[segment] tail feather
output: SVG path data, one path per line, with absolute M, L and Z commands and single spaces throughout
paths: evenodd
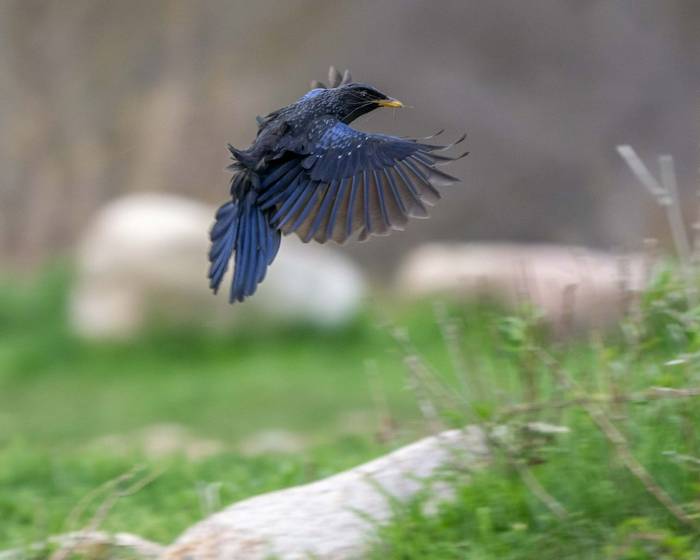
M 210 233 L 210 237 L 212 244 L 209 253 L 210 267 L 209 272 L 210 288 L 216 293 L 227 269 L 230 258 L 236 244 L 238 233 L 239 214 L 238 209 L 238 204 L 235 202 L 228 202 L 219 208 L 216 214 L 216 221 Z
M 269 215 L 257 204 L 255 191 L 250 190 L 239 199 L 225 204 L 217 211 L 216 220 L 210 235 L 212 245 L 209 253 L 210 267 L 209 274 L 210 286 L 216 294 L 234 253 L 234 272 L 229 295 L 230 302 L 241 301 L 255 292 L 259 283 L 264 279 L 268 267 L 273 261 L 279 249 L 281 236 L 280 231 L 270 225 Z

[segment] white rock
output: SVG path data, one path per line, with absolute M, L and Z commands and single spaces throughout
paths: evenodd
M 354 263 L 330 247 L 302 244 L 296 238 L 286 237 L 279 253 L 258 293 L 241 306 L 229 306 L 226 300 L 227 277 L 219 295 L 215 298 L 208 289 L 206 275 L 207 270 L 208 232 L 213 222 L 214 208 L 179 196 L 157 193 L 141 193 L 126 196 L 110 203 L 97 214 L 82 236 L 77 255 L 78 275 L 70 306 L 71 322 L 77 332 L 88 337 L 108 337 L 131 336 L 152 316 L 186 324 L 199 323 L 216 325 L 234 322 L 243 313 L 270 320 L 301 321 L 325 326 L 342 324 L 354 316 L 365 293 L 365 281 Z
M 122 434 L 110 434 L 102 436 L 89 443 L 88 447 L 107 451 L 112 454 L 128 455 L 136 451 L 152 458 L 161 458 L 174 455 L 182 455 L 193 461 L 200 460 L 223 452 L 227 448 L 223 442 L 215 439 L 199 437 L 182 425 L 171 423 L 160 423 L 147 426 L 139 430 Z
M 78 557 L 93 558 L 129 558 L 147 560 L 154 560 L 160 557 L 164 549 L 162 545 L 147 540 L 135 535 L 127 533 L 110 534 L 102 531 L 80 531 L 51 537 L 45 542 L 32 545 L 25 548 L 4 551 L 0 551 L 0 560 L 25 560 L 46 552 L 46 546 L 51 545 L 55 547 L 51 559 L 65 559 Z
M 215 560 L 261 560 L 272 557 L 291 560 L 313 558 L 328 560 L 362 558 L 369 541 L 376 530 L 376 524 L 388 521 L 393 513 L 387 495 L 403 501 L 412 498 L 424 485 L 426 479 L 438 473 L 440 469 L 456 464 L 473 468 L 486 464 L 488 457 L 483 431 L 473 426 L 463 430 L 452 430 L 419 441 L 378 459 L 344 472 L 313 483 L 257 496 L 235 504 L 193 526 L 165 551 L 163 558 L 170 560 L 200 559 Z
M 554 435 L 569 434 L 571 429 L 566 426 L 554 425 L 546 422 L 538 421 L 526 423 L 525 427 L 528 431 L 536 434 L 547 435 L 547 436 Z
M 603 327 L 612 323 L 621 316 L 627 297 L 642 290 L 646 279 L 647 265 L 643 256 L 636 254 L 622 256 L 571 246 L 510 244 L 504 243 L 469 243 L 439 244 L 426 244 L 407 256 L 397 274 L 397 290 L 406 297 L 413 298 L 444 295 L 464 300 L 488 297 L 511 309 L 526 301 L 540 308 L 549 322 L 559 328 L 570 326 L 582 328 Z
M 254 456 L 268 454 L 289 454 L 298 453 L 304 450 L 308 444 L 307 440 L 301 435 L 287 430 L 277 429 L 257 432 L 246 438 L 238 445 L 238 449 L 245 455 Z
M 355 316 L 366 292 L 365 281 L 357 266 L 345 256 L 329 247 L 316 244 L 303 244 L 294 235 L 283 239 L 281 249 L 264 282 L 259 286 L 258 291 L 249 301 L 254 303 L 250 307 L 267 315 L 288 320 L 308 321 L 313 324 L 330 327 L 339 326 Z

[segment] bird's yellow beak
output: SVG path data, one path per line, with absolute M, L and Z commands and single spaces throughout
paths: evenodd
M 405 105 L 400 101 L 396 99 L 389 98 L 389 99 L 375 101 L 381 107 L 397 108 L 401 108 Z

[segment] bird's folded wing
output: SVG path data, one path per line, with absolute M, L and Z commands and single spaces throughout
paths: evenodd
M 427 217 L 426 206 L 432 205 L 441 197 L 436 187 L 455 183 L 459 180 L 438 169 L 439 164 L 458 159 L 466 154 L 454 158 L 436 153 L 463 141 L 463 137 L 449 146 L 436 146 L 387 135 L 363 133 L 341 123 L 337 123 L 322 132 L 310 145 L 306 154 L 280 164 L 262 183 L 263 190 L 259 202 L 266 208 L 274 209 L 272 223 L 285 233 L 296 232 L 304 242 L 315 240 L 324 244 L 330 238 L 341 244 L 360 229 L 360 240 L 372 235 L 384 235 L 395 229 L 401 229 L 410 217 Z

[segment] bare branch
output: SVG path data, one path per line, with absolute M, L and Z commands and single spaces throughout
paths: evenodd
M 617 147 L 618 153 L 625 161 L 642 185 L 663 204 L 668 198 L 668 194 L 666 191 L 653 176 L 646 166 L 636 153 L 632 147 L 628 145 L 621 145 Z
M 648 400 L 681 399 L 700 397 L 700 387 L 695 387 L 683 389 L 663 387 L 652 387 L 644 391 L 627 394 L 590 396 L 567 399 L 522 403 L 506 407 L 496 416 L 501 421 L 515 415 L 526 414 L 537 411 L 544 410 L 563 409 L 577 406 L 619 404 L 629 402 L 642 402 Z

